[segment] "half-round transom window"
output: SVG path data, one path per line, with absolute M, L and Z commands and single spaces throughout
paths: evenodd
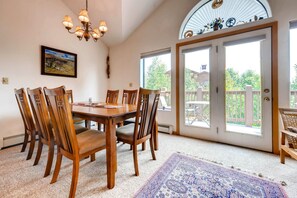
M 271 17 L 271 10 L 267 0 L 223 0 L 221 6 L 214 9 L 212 6 L 214 0 L 201 0 L 188 14 L 184 20 L 181 27 L 180 32 L 179 38 L 181 39 L 189 37 L 196 35 L 231 27 Z

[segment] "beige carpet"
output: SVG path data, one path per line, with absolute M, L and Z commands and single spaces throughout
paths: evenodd
M 297 197 L 297 162 L 288 158 L 285 165 L 279 163 L 279 157 L 268 153 L 260 152 L 247 149 L 182 137 L 160 134 L 160 149 L 156 152 L 157 160 L 153 162 L 149 149 L 145 151 L 139 151 L 139 158 L 140 176 L 134 176 L 133 157 L 128 145 L 118 144 L 118 171 L 116 175 L 116 185 L 114 189 L 110 190 L 106 188 L 106 178 L 105 151 L 96 154 L 96 161 L 91 163 L 89 159 L 81 161 L 76 197 L 132 197 L 141 187 L 164 162 L 172 153 L 179 152 L 200 158 L 221 163 L 225 166 L 233 166 L 247 172 L 261 174 L 267 178 L 274 179 L 275 182 L 285 181 L 287 185 L 284 188 L 289 197 Z M 21 146 L 11 147 L 0 151 L 0 198 L 31 197 L 68 197 L 70 187 L 72 166 L 71 162 L 64 157 L 58 181 L 54 184 L 50 185 L 51 175 L 46 178 L 43 178 L 44 171 L 47 154 L 45 148 L 39 164 L 33 167 L 35 153 L 31 160 L 25 161 L 27 153 L 20 153 Z

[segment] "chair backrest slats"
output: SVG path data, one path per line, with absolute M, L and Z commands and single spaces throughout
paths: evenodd
M 284 129 L 287 130 L 289 126 L 290 127 L 294 127 L 297 128 L 297 109 L 281 108 L 279 108 L 279 111 L 281 115 L 283 126 L 284 124 Z
M 137 95 L 138 91 L 137 89 L 135 90 L 123 90 L 122 103 L 123 104 L 131 104 L 135 105 L 137 101 Z
M 53 140 L 53 133 L 49 115 L 48 110 L 42 89 L 40 88 L 32 89 L 31 91 L 28 87 L 27 91 L 32 110 L 38 131 L 40 132 L 41 138 L 45 139 L 47 141 Z
M 72 154 L 78 154 L 78 147 L 77 142 L 74 125 L 73 124 L 73 120 L 71 110 L 66 92 L 64 86 L 53 89 L 50 89 L 44 88 L 44 91 L 49 110 L 54 129 L 54 131 L 57 141 L 58 146 L 62 149 Z
M 20 89 L 15 89 L 15 95 L 19 108 L 24 124 L 27 134 L 30 130 L 31 131 L 35 130 L 35 127 L 32 115 L 27 97 L 24 89 L 22 88 Z
M 66 94 L 68 98 L 68 101 L 71 103 L 73 103 L 74 99 L 73 101 L 73 94 L 72 90 L 66 90 Z
M 297 126 L 297 109 L 287 108 L 279 108 L 279 111 L 281 115 L 283 126 L 285 130 L 289 130 L 290 131 L 289 127 L 295 128 L 296 130 Z M 296 138 L 292 136 L 288 135 L 286 136 L 288 143 L 289 147 L 292 148 L 297 149 L 297 138 Z
M 140 88 L 137 106 L 137 110 L 136 121 L 135 123 L 139 123 L 139 119 L 140 121 L 141 119 L 140 126 L 135 125 L 134 134 L 134 140 L 140 139 L 151 134 L 154 128 L 155 123 L 158 104 L 160 95 L 160 91 L 158 90 L 151 90 Z
M 116 104 L 118 102 L 119 90 L 107 90 L 106 101 L 106 103 Z

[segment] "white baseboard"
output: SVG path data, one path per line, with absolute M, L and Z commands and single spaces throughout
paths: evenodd
M 24 134 L 21 134 L 12 136 L 6 137 L 4 137 L 0 138 L 0 146 L 1 146 L 0 148 L 3 149 L 1 148 L 6 147 L 22 143 L 24 140 Z

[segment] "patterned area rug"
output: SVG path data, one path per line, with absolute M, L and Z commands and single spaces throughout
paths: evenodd
M 194 197 L 192 198 L 201 197 L 229 197 L 233 198 L 242 197 L 254 198 L 258 197 L 273 198 L 280 198 L 287 197 L 287 195 L 279 185 L 273 182 L 237 171 L 237 170 L 225 168 L 221 166 L 208 162 L 192 158 L 178 154 L 173 154 L 165 163 L 139 191 L 134 197 Z

